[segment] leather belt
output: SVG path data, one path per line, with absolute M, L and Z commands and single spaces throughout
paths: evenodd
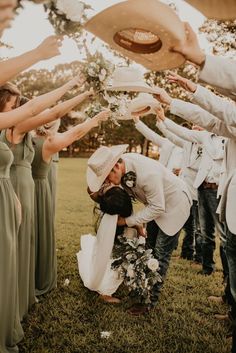
M 215 183 L 211 183 L 204 181 L 201 186 L 202 186 L 203 189 L 211 189 L 215 190 L 218 189 L 218 185 Z

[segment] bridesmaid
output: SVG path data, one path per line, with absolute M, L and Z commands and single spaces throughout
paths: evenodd
M 37 126 L 51 122 L 54 119 L 58 119 L 65 115 L 72 109 L 86 99 L 93 95 L 93 91 L 91 90 L 85 92 L 50 109 L 45 111 L 38 115 L 26 121 L 15 126 L 14 131 L 19 135 L 30 136 L 29 132 L 37 127 Z M 40 295 L 46 293 L 55 287 L 53 280 L 48 282 L 44 286 L 39 283 L 36 277 L 36 295 Z M 36 154 L 32 167 L 33 167 L 33 177 L 35 182 L 36 190 L 36 194 L 41 185 L 41 176 L 40 179 L 40 183 L 37 182 L 38 178 L 38 172 L 35 173 L 35 169 L 40 168 L 41 164 L 38 157 L 36 152 Z M 38 239 L 39 237 L 38 224 L 36 221 L 35 225 L 36 233 L 36 242 L 35 246 L 36 250 L 36 257 L 37 257 Z M 50 205 L 50 220 L 54 225 L 54 221 L 52 215 L 52 203 Z M 35 199 L 36 209 L 35 211 L 37 215 L 37 204 L 39 200 Z M 25 102 L 25 98 L 21 100 L 23 104 Z M 39 226 L 43 228 L 44 227 L 43 223 Z M 49 233 L 48 236 L 50 238 L 52 237 Z M 42 169 L 44 168 L 44 164 L 42 164 Z M 79 76 L 76 81 L 80 80 Z M 37 258 L 36 259 L 36 268 L 37 266 Z M 50 196 L 50 203 L 51 203 L 51 194 Z M 37 152 L 37 148 L 35 148 L 36 151 Z M 39 172 L 40 175 L 40 169 Z M 41 191 L 38 192 L 41 193 Z M 41 211 L 44 212 L 44 210 Z
M 57 175 L 58 171 L 59 155 L 59 151 L 52 156 L 52 160 L 50 166 L 48 175 L 48 179 L 51 192 L 52 200 L 53 218 L 55 223 L 56 206 L 56 202 L 57 184 Z M 57 132 L 60 126 L 60 120 L 58 120 L 50 124 L 46 124 L 45 126 L 49 131 L 52 134 Z
M 17 352 L 17 344 L 23 337 L 23 331 L 20 322 L 18 301 L 17 260 L 17 235 L 20 224 L 20 205 L 13 188 L 10 179 L 10 167 L 13 160 L 13 155 L 8 146 L 1 142 L 0 143 L 0 223 L 1 227 L 0 246 L 0 319 L 0 352 L 3 353 Z M 10 119 L 10 125 L 1 114 L 0 121 L 0 129 L 8 127 L 15 121 Z M 18 91 L 9 86 L 8 88 L 12 90 L 13 95 L 10 104 L 15 105 L 18 98 Z M 0 110 L 2 110 L 4 105 L 9 103 L 6 96 L 0 100 Z M 14 120 L 17 122 L 18 118 Z
M 18 277 L 19 299 L 19 311 L 21 321 L 27 313 L 29 308 L 35 301 L 35 239 L 34 216 L 34 182 L 32 176 L 31 165 L 34 155 L 34 149 L 32 143 L 31 135 L 18 132 L 17 127 L 5 130 L 1 132 L 0 140 L 10 147 L 14 156 L 14 160 L 10 170 L 10 177 L 15 191 L 21 203 L 22 209 L 22 219 L 18 235 Z M 30 101 L 14 111 L 26 111 L 26 106 L 30 107 L 30 117 L 35 112 L 36 114 L 53 104 L 73 86 L 78 84 L 79 79 L 77 77 L 59 88 L 42 96 L 40 96 Z M 10 105 L 6 103 L 3 111 L 14 109 L 15 105 Z M 0 98 L 4 91 L 0 88 Z M 13 114 L 14 110 L 13 111 L 3 114 Z M 25 123 L 30 122 L 29 118 Z
M 56 246 L 54 230 L 54 224 L 52 204 L 52 197 L 49 184 L 48 177 L 52 156 L 64 148 L 70 145 L 75 141 L 81 138 L 101 121 L 107 120 L 110 113 L 105 111 L 100 113 L 92 119 L 89 119 L 66 132 L 62 133 L 56 133 L 52 136 L 45 128 L 37 129 L 36 132 L 36 136 L 34 140 L 35 156 L 32 167 L 34 180 L 35 180 L 36 201 L 36 237 L 37 241 L 36 258 L 36 289 L 38 295 L 47 293 L 47 292 L 56 287 L 57 279 L 56 250 Z

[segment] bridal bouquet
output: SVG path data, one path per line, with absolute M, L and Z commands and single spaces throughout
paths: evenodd
M 146 304 L 151 304 L 151 299 L 152 289 L 157 282 L 162 282 L 162 278 L 158 271 L 159 267 L 159 262 L 154 257 L 151 249 L 145 249 L 145 239 L 141 237 L 139 238 L 129 239 L 124 236 L 119 236 L 117 244 L 115 246 L 114 253 L 113 255 L 115 259 L 112 264 L 112 269 L 119 271 L 120 276 L 124 279 L 124 283 L 127 287 L 130 292 L 141 299 L 142 302 Z
M 84 74 L 86 78 L 86 82 L 92 86 L 95 90 L 99 91 L 103 91 L 104 89 L 104 84 L 106 80 L 111 74 L 112 73 L 114 68 L 112 64 L 108 61 L 104 59 L 103 55 L 99 52 L 97 52 L 94 54 L 87 53 L 87 58 L 86 63 L 84 66 L 83 74 Z

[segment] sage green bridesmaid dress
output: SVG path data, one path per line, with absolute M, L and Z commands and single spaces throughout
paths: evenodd
M 56 207 L 56 201 L 57 183 L 58 164 L 59 160 L 59 153 L 55 153 L 52 158 L 52 163 L 51 161 L 48 175 L 48 179 L 52 197 L 52 205 L 54 221 L 55 221 Z
M 35 302 L 35 236 L 34 213 L 34 182 L 32 176 L 31 164 L 34 156 L 34 150 L 32 142 L 32 138 L 30 134 L 26 134 L 21 143 L 12 145 L 6 138 L 6 131 L 2 131 L 1 136 L 1 141 L 5 143 L 10 147 L 14 157 L 14 160 L 10 169 L 10 178 L 14 189 L 17 196 L 20 201 L 22 209 L 22 219 L 18 234 L 18 275 L 19 297 L 19 310 L 21 321 L 27 314 L 29 309 Z
M 20 212 L 17 206 L 17 200 L 10 179 L 10 167 L 13 161 L 13 155 L 7 145 L 1 142 L 0 143 L 0 353 L 13 353 L 18 352 L 17 344 L 23 337 L 23 331 L 20 323 L 18 299 L 18 283 L 17 256 L 18 234 L 20 223 Z
M 36 202 L 35 207 L 36 242 L 36 269 L 35 273 L 36 295 L 41 295 L 47 293 L 56 287 L 57 283 L 57 273 L 56 248 L 54 226 L 53 207 L 52 196 L 48 179 L 48 174 L 51 163 L 46 163 L 42 157 L 42 151 L 44 140 L 44 138 L 37 137 L 33 139 L 34 143 L 35 155 L 32 165 L 32 172 L 35 183 L 35 198 Z

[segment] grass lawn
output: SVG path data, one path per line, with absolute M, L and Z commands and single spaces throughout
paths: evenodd
M 223 353 L 230 352 L 230 342 L 225 338 L 229 328 L 225 322 L 217 321 L 214 317 L 214 313 L 226 313 L 228 307 L 221 305 L 209 303 L 207 299 L 208 295 L 220 295 L 222 291 L 222 274 L 220 270 L 218 251 L 216 256 L 217 266 L 216 272 L 211 277 L 203 277 L 197 274 L 200 268 L 192 265 L 188 261 L 178 259 L 179 249 L 173 254 L 170 267 L 157 310 L 144 317 L 131 317 L 126 312 L 126 308 L 130 305 L 125 288 L 120 288 L 118 294 L 123 299 L 122 303 L 116 306 L 102 302 L 96 294 L 84 288 L 78 274 L 76 255 L 80 247 L 80 236 L 86 233 L 93 232 L 93 218 L 92 213 L 93 205 L 86 193 L 85 173 L 86 169 L 86 159 L 61 159 L 59 165 L 58 197 L 56 227 L 57 235 L 58 275 L 58 288 L 40 300 L 33 308 L 24 323 L 25 337 L 19 347 L 21 353 L 140 353 Z M 112 332 L 109 338 L 101 338 L 101 331 L 108 331 Z M 65 278 L 70 280 L 69 286 L 64 286 Z

